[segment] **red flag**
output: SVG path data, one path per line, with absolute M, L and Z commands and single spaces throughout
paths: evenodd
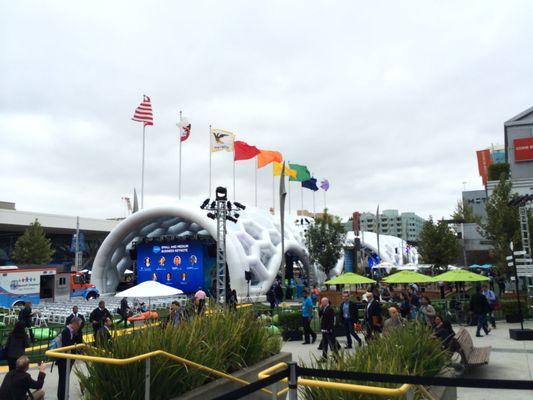
M 234 161 L 252 159 L 261 152 L 254 146 L 248 145 L 247 143 L 240 141 L 234 141 Z
M 136 109 L 133 116 L 132 120 L 144 123 L 144 126 L 153 126 L 153 116 L 150 98 L 143 94 L 143 101 Z
M 182 142 L 186 141 L 189 138 L 191 130 L 191 123 L 185 118 L 181 118 L 179 124 L 178 122 L 178 126 L 180 129 L 180 137 Z
M 482 181 L 485 186 L 487 182 L 487 174 L 489 165 L 491 164 L 490 149 L 486 149 L 484 150 L 480 150 L 476 152 L 477 154 L 478 168 L 479 174 L 482 178 Z

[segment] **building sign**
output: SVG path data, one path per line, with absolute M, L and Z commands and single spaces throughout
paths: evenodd
M 528 161 L 533 160 L 533 137 L 522 138 L 514 139 L 514 151 L 515 161 Z
M 484 150 L 480 150 L 476 152 L 477 154 L 478 168 L 479 174 L 482 178 L 482 181 L 485 186 L 487 182 L 487 178 L 488 168 L 491 163 L 491 156 L 490 149 L 486 149 Z

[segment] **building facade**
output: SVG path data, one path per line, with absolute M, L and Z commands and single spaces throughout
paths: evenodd
M 474 215 L 484 221 L 486 220 L 487 215 L 486 211 L 487 193 L 485 190 L 472 190 L 468 191 L 462 191 L 462 200 L 463 204 L 469 206 L 472 210 Z
M 371 213 L 361 213 L 361 230 L 368 232 L 376 232 L 377 225 L 379 225 L 379 234 L 381 234 L 393 236 L 401 238 L 409 242 L 418 242 L 420 233 L 426 220 L 412 212 L 403 212 L 401 213 L 397 210 L 384 210 L 379 216 L 379 224 L 378 224 L 376 222 L 376 215 Z

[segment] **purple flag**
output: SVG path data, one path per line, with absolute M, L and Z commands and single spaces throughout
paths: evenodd
M 322 180 L 320 185 L 321 189 L 324 189 L 322 190 L 327 191 L 329 189 L 330 185 L 328 180 L 327 179 L 323 179 L 325 180 Z

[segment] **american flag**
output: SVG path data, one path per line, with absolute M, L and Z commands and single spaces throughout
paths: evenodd
M 144 123 L 144 126 L 153 126 L 153 116 L 151 104 L 149 96 L 143 95 L 143 100 L 139 106 L 135 110 L 132 120 Z

